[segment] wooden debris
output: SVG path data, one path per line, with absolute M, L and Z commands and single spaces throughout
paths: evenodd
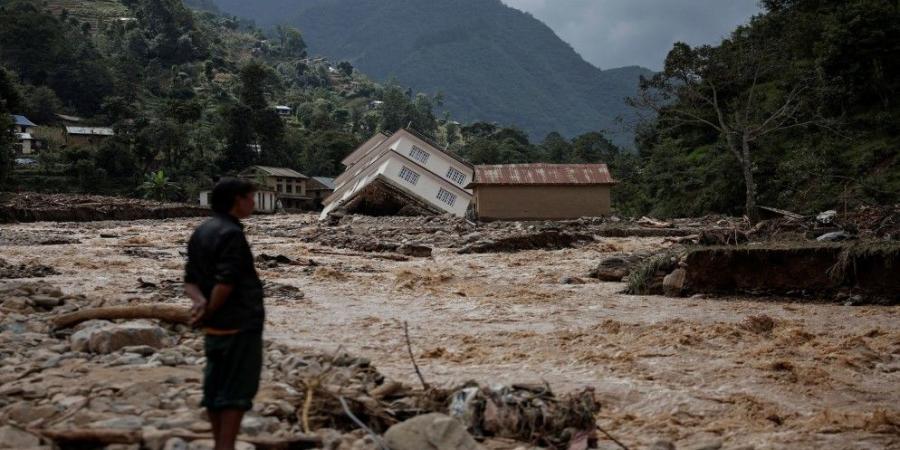
M 190 320 L 190 312 L 189 308 L 177 305 L 163 304 L 143 304 L 139 305 L 116 306 L 86 309 L 54 317 L 51 321 L 53 328 L 57 330 L 71 327 L 85 321 L 97 319 L 104 320 L 127 319 L 155 319 L 178 324 L 188 324 Z

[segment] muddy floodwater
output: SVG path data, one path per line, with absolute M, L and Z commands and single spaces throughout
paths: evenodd
M 563 392 L 589 386 L 595 389 L 603 407 L 598 424 L 631 448 L 644 448 L 659 440 L 671 441 L 679 448 L 746 448 L 871 449 L 900 448 L 900 306 L 856 306 L 766 298 L 679 298 L 626 296 L 621 283 L 604 283 L 585 277 L 600 257 L 609 254 L 654 250 L 668 246 L 662 238 L 604 238 L 585 246 L 568 249 L 461 255 L 449 248 L 434 248 L 432 257 L 396 261 L 377 254 L 323 246 L 293 238 L 316 221 L 313 215 L 255 217 L 248 221 L 248 234 L 256 254 L 281 255 L 316 265 L 284 265 L 259 270 L 267 282 L 298 287 L 303 294 L 269 299 L 266 338 L 306 351 L 331 352 L 339 348 L 369 359 L 388 377 L 417 384 L 406 349 L 401 322 L 408 322 L 415 355 L 428 383 L 448 384 L 471 379 L 495 383 L 544 382 Z M 156 221 L 0 225 L 0 256 L 11 263 L 46 264 L 60 273 L 44 278 L 70 294 L 81 294 L 115 303 L 159 300 L 159 294 L 141 289 L 138 279 L 156 284 L 181 280 L 185 242 L 201 218 Z M 748 326 L 748 317 L 763 315 L 773 318 L 775 326 L 769 331 Z

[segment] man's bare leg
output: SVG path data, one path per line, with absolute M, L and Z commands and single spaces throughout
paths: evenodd
M 215 450 L 234 450 L 235 442 L 240 430 L 242 418 L 244 414 L 244 410 L 232 409 L 226 409 L 219 412 L 220 417 L 219 432 L 217 437 Z
M 220 440 L 221 420 L 221 412 L 207 409 L 207 413 L 211 426 L 213 439 L 217 442 Z

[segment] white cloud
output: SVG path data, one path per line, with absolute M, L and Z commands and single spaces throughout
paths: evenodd
M 561 38 L 569 43 L 588 61 L 604 69 L 632 65 L 639 65 L 654 69 L 660 69 L 666 55 L 674 42 L 683 41 L 693 45 L 717 43 L 737 26 L 747 22 L 752 15 L 759 12 L 758 0 L 502 0 L 507 5 L 528 12 L 551 27 Z

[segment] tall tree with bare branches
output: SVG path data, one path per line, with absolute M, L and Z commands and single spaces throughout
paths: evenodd
M 756 183 L 754 176 L 754 143 L 763 137 L 790 129 L 825 124 L 819 118 L 810 116 L 806 103 L 814 99 L 813 82 L 784 83 L 784 71 L 797 70 L 781 57 L 781 52 L 765 43 L 742 35 L 740 28 L 734 36 L 717 47 L 703 46 L 693 48 L 685 43 L 676 43 L 667 56 L 664 70 L 651 78 L 642 78 L 638 95 L 628 100 L 630 104 L 642 110 L 655 113 L 659 129 L 666 130 L 681 127 L 698 127 L 712 129 L 719 137 L 719 148 L 732 154 L 740 165 L 746 190 L 745 211 L 750 218 L 757 218 Z M 803 80 L 803 76 L 790 78 Z

